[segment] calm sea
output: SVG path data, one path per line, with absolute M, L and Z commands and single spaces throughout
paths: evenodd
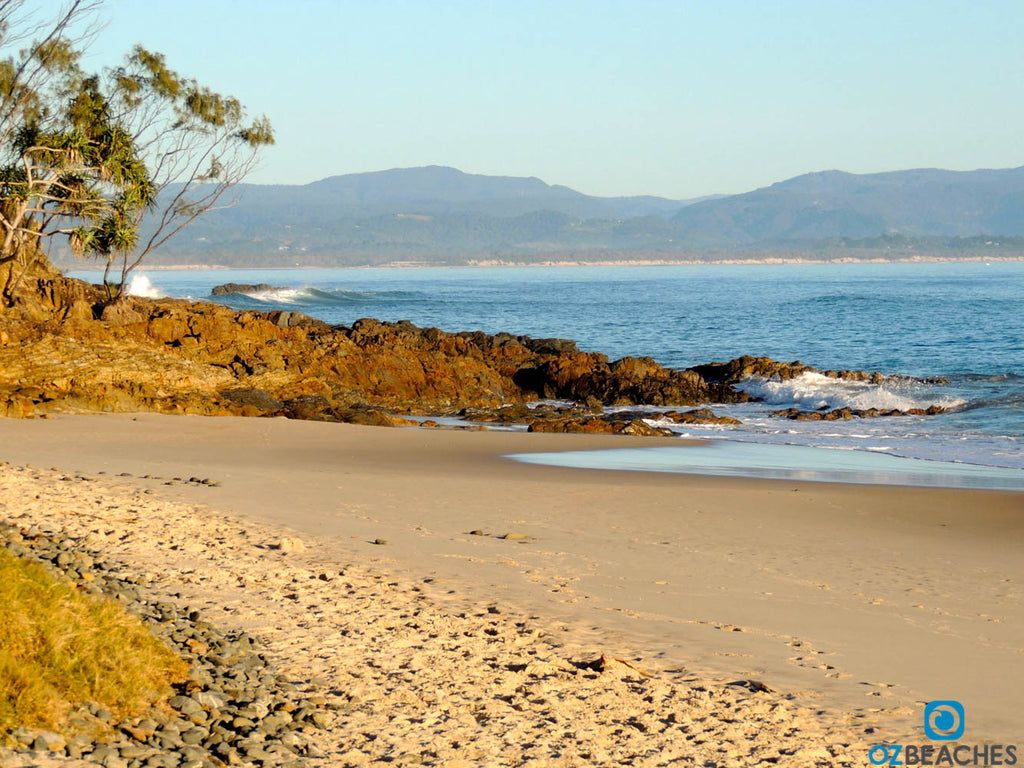
M 714 408 L 744 422 L 739 428 L 689 427 L 683 434 L 759 444 L 787 445 L 790 453 L 811 447 L 1024 470 L 1024 262 L 963 263 L 376 269 L 151 271 L 137 276 L 132 286 L 136 293 L 207 299 L 213 286 L 226 282 L 269 283 L 276 289 L 248 296 L 232 295 L 215 300 L 236 308 L 298 310 L 331 323 L 348 324 L 361 317 L 402 320 L 451 331 L 476 330 L 576 339 L 581 349 L 604 352 L 612 358 L 646 354 L 668 367 L 683 367 L 750 354 L 804 362 L 820 369 L 843 368 L 949 379 L 941 386 L 904 382 L 875 386 L 806 376 L 786 383 L 752 380 L 744 386 L 764 402 Z M 950 409 L 944 415 L 818 423 L 770 419 L 767 412 L 795 405 L 808 409 L 840 406 L 906 408 L 933 404 Z

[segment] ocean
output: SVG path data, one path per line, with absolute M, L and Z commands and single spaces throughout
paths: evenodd
M 604 352 L 611 358 L 648 355 L 667 367 L 682 367 L 752 355 L 800 361 L 820 369 L 857 369 L 948 381 L 942 384 L 903 379 L 877 385 L 807 375 L 788 382 L 749 380 L 742 386 L 761 402 L 712 407 L 717 413 L 741 419 L 742 426 L 672 427 L 682 435 L 734 445 L 732 464 L 756 466 L 749 474 L 787 477 L 776 468 L 756 468 L 759 454 L 770 464 L 828 467 L 837 480 L 848 465 L 884 478 L 893 457 L 916 460 L 915 468 L 906 463 L 906 483 L 932 484 L 926 476 L 958 475 L 946 465 L 963 465 L 962 477 L 940 484 L 1024 488 L 1024 262 L 917 263 L 425 268 L 230 270 L 162 270 L 137 273 L 130 287 L 134 293 L 210 300 L 236 308 L 297 310 L 333 324 L 349 324 L 363 316 L 453 331 L 476 330 L 574 339 L 583 350 Z M 935 404 L 948 409 L 942 415 L 802 423 L 768 416 L 782 408 L 913 408 Z M 272 284 L 273 291 L 210 298 L 212 287 L 227 282 Z M 672 459 L 649 452 L 651 467 L 672 472 Z M 635 469 L 637 457 L 621 459 Z M 74 275 L 95 280 L 95 272 Z M 606 456 L 598 465 L 616 464 Z

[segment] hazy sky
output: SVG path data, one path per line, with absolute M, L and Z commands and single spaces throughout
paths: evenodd
M 435 164 L 483 174 L 534 176 L 596 195 L 653 194 L 679 198 L 745 191 L 802 173 L 833 168 L 862 173 L 918 167 L 967 168 L 1024 166 L 1024 97 L 1024 16 L 1019 0 L 839 2 L 830 0 L 489 2 L 300 0 L 108 0 L 102 13 L 108 22 L 86 64 L 109 64 L 137 41 L 168 56 L 168 65 L 244 102 L 253 113 L 267 113 L 279 138 L 251 180 L 261 183 L 304 183 L 336 174 Z

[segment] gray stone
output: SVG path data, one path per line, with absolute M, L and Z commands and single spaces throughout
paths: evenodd
M 172 708 L 186 715 L 203 711 L 202 705 L 193 699 L 189 697 L 179 695 L 171 698 L 168 703 Z
M 205 725 L 209 719 L 208 714 L 202 710 L 188 713 L 187 719 L 195 725 Z
M 327 729 L 332 719 L 324 712 L 319 710 L 314 712 L 305 719 L 306 722 L 311 724 L 320 729 Z
M 56 752 L 63 751 L 67 744 L 67 739 L 62 735 L 58 733 L 50 731 L 43 731 L 38 733 L 32 744 L 32 749 L 38 751 L 45 751 Z
M 230 765 L 241 763 L 241 759 L 236 749 L 232 746 L 226 743 L 221 743 L 216 746 L 213 751 L 220 759 Z
M 304 753 L 307 757 L 316 758 L 321 758 L 325 756 L 324 752 L 315 743 L 310 742 L 306 746 Z
M 69 743 L 65 748 L 64 753 L 69 759 L 76 760 L 82 758 L 84 751 L 80 746 L 71 744 Z
M 184 743 L 177 732 L 175 732 L 171 735 L 161 735 L 156 737 L 160 748 L 167 750 L 173 750 L 181 748 Z
M 91 754 L 91 761 L 94 762 L 101 763 L 111 755 L 118 756 L 117 749 L 109 745 L 101 744 L 94 749 Z
M 292 717 L 287 713 L 278 711 L 263 718 L 260 722 L 260 730 L 266 733 L 274 733 L 292 722 Z
M 234 746 L 241 751 L 247 753 L 251 750 L 259 749 L 262 750 L 265 746 L 264 741 L 260 734 L 253 732 L 242 739 L 236 742 Z
M 205 690 L 194 693 L 191 698 L 207 710 L 213 709 L 222 710 L 226 707 L 227 702 L 224 697 L 208 690 Z
M 127 760 L 133 760 L 147 755 L 150 751 L 149 749 L 134 745 L 126 745 L 118 747 L 118 751 L 121 757 Z
M 23 727 L 17 727 L 10 732 L 10 736 L 19 744 L 26 747 L 32 745 L 38 735 L 36 731 L 32 731 Z
M 200 743 L 210 735 L 205 729 L 198 728 L 194 728 L 182 733 L 180 738 L 183 743 L 187 745 L 196 745 Z
M 294 750 L 298 750 L 309 744 L 309 739 L 303 734 L 294 731 L 290 731 L 281 735 L 278 741 L 285 746 Z

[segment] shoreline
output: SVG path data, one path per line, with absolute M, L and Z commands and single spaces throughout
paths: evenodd
M 323 266 L 260 267 L 207 264 L 141 265 L 135 272 L 159 271 L 261 271 L 389 269 L 398 270 L 514 267 L 603 267 L 670 266 L 735 266 L 869 264 L 930 264 L 963 262 L 974 263 L 1011 263 L 1024 262 L 1024 256 L 1009 256 L 934 257 L 926 256 L 893 259 L 873 258 L 858 259 L 851 257 L 831 259 L 786 258 L 689 260 L 629 259 L 601 261 L 573 260 L 556 260 L 525 263 L 505 260 L 473 260 L 463 264 L 401 263 Z M 64 272 L 103 272 L 102 267 L 74 264 L 59 267 Z
M 285 525 L 336 555 L 411 580 L 432 579 L 431 592 L 479 602 L 491 599 L 600 635 L 612 653 L 671 668 L 683 665 L 698 674 L 763 680 L 772 689 L 798 692 L 834 714 L 876 709 L 877 727 L 916 727 L 922 700 L 954 698 L 964 702 L 975 741 L 984 733 L 1006 742 L 1022 697 L 1010 682 L 1024 675 L 1024 660 L 1014 639 L 1024 633 L 1019 585 L 1024 575 L 1018 552 L 1024 543 L 1024 497 L 1020 493 L 855 486 L 526 466 L 502 457 L 513 452 L 681 444 L 676 440 L 571 435 L 386 429 L 272 419 L 222 419 L 140 415 L 64 416 L 34 422 L 0 421 L 6 449 L 0 459 L 82 472 L 130 475 L 122 481 L 171 501 L 197 503 L 265 525 Z M 222 483 L 214 488 L 141 477 L 208 475 Z
M 863 448 L 809 446 L 737 440 L 726 435 L 709 438 L 679 438 L 678 446 L 646 451 L 642 446 L 598 451 L 568 451 L 559 459 L 547 454 L 512 454 L 505 457 L 521 462 L 568 468 L 599 470 L 650 472 L 758 480 L 763 479 L 792 482 L 851 485 L 1024 492 L 1024 469 L 930 458 L 917 458 Z

